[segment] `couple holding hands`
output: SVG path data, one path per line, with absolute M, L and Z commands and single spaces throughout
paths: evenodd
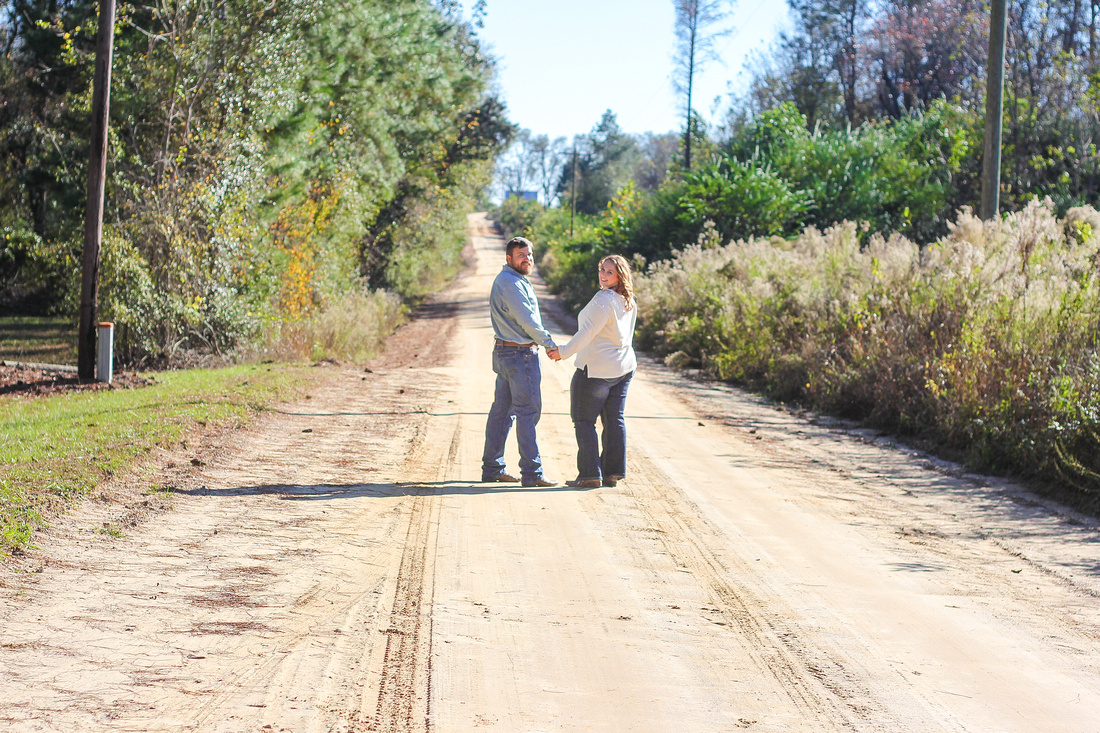
M 619 255 L 606 256 L 599 262 L 599 291 L 578 315 L 578 331 L 565 345 L 557 346 L 543 325 L 536 295 L 527 277 L 533 266 L 532 243 L 518 236 L 506 244 L 506 263 L 494 281 L 490 295 L 490 314 L 495 337 L 492 368 L 497 375 L 494 400 L 487 419 L 482 468 L 483 482 L 520 482 L 525 487 L 549 487 L 557 484 L 545 477 L 536 439 L 536 427 L 541 415 L 541 374 L 537 349 L 541 344 L 555 362 L 576 355 L 576 369 L 571 384 L 571 417 L 576 433 L 578 477 L 565 483 L 578 489 L 613 485 L 626 474 L 625 398 L 637 364 L 632 342 L 637 313 L 629 264 Z M 520 459 L 520 479 L 507 472 L 503 458 L 505 442 L 514 421 L 516 428 Z M 602 421 L 603 451 L 599 450 L 595 425 L 597 417 Z

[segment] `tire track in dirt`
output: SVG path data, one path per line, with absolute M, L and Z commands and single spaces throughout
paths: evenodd
M 684 493 L 675 480 L 644 455 L 632 453 L 629 479 L 621 485 L 644 520 L 644 529 L 657 535 L 665 552 L 680 570 L 690 573 L 710 592 L 715 609 L 732 629 L 738 631 L 758 669 L 772 678 L 815 730 L 879 729 L 871 721 L 885 717 L 885 707 L 873 699 L 870 691 L 848 672 L 841 656 L 823 647 L 813 634 L 802 634 L 791 620 L 796 617 L 777 597 L 764 598 L 734 578 L 754 578 L 759 573 L 733 551 L 718 554 L 715 549 L 726 546 L 721 532 L 708 521 Z
M 389 733 L 431 731 L 431 694 L 432 606 L 441 495 L 435 484 L 445 482 L 453 476 L 462 440 L 460 420 L 448 418 L 451 425 L 439 429 L 450 430 L 451 440 L 443 443 L 447 448 L 441 452 L 436 446 L 440 444 L 431 441 L 427 430 L 423 431 L 408 460 L 409 474 L 414 480 L 408 489 L 415 491 L 388 626 L 383 632 L 387 635 L 375 712 L 369 730 Z
M 416 689 L 428 669 L 431 628 L 418 620 L 431 603 L 431 547 L 438 505 L 431 489 L 413 489 L 392 479 L 424 478 L 425 424 L 432 419 L 423 407 L 451 388 L 433 369 L 448 360 L 453 305 L 443 297 L 425 307 L 427 318 L 399 329 L 385 353 L 366 370 L 342 368 L 310 389 L 314 398 L 261 415 L 253 429 L 233 435 L 234 446 L 211 447 L 201 469 L 187 471 L 174 508 L 132 537 L 76 549 L 81 562 L 54 561 L 38 586 L 47 603 L 11 601 L 13 611 L 1 640 L 35 637 L 34 645 L 0 647 L 6 670 L 0 676 L 0 720 L 21 730 L 159 730 L 339 732 L 360 730 L 425 730 L 428 694 L 402 701 L 400 690 Z M 389 645 L 390 676 L 383 716 L 378 716 L 379 659 Z M 410 618 L 414 632 L 405 642 L 385 631 Z M 416 660 L 412 682 L 391 672 L 405 669 L 408 658 Z M 100 683 L 82 676 L 83 669 L 93 670 Z M 402 576 L 400 597 L 394 576 Z M 364 712 L 364 695 L 373 696 Z
M 368 731 L 422 731 L 428 728 L 430 673 L 429 665 L 431 642 L 431 573 L 426 571 L 431 563 L 429 552 L 438 518 L 438 500 L 429 490 L 417 489 L 412 505 L 393 601 L 386 628 L 382 630 L 386 637 L 374 717 Z

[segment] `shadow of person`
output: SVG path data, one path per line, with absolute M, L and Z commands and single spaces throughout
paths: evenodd
M 219 496 L 226 497 L 271 494 L 288 501 L 307 501 L 428 495 L 475 495 L 488 494 L 568 491 L 581 492 L 595 490 L 590 488 L 576 488 L 563 485 L 548 487 L 524 487 L 519 484 L 487 483 L 453 480 L 455 481 L 339 484 L 271 484 L 216 488 L 203 487 L 194 489 L 169 488 L 172 493 L 194 496 Z

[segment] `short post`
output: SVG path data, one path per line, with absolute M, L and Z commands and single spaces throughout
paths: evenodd
M 97 381 L 111 383 L 113 376 L 113 322 L 100 322 L 98 326 L 98 342 Z

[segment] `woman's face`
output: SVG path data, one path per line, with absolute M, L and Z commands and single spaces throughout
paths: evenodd
M 601 289 L 615 289 L 619 284 L 619 279 L 614 264 L 611 260 L 606 260 L 600 264 L 598 275 Z

